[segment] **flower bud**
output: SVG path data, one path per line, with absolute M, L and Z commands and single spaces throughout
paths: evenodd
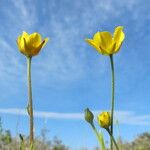
M 85 119 L 88 123 L 92 124 L 90 123 L 93 123 L 94 116 L 92 112 L 87 108 L 84 110 L 85 115 Z
M 111 124 L 111 117 L 109 112 L 103 112 L 97 116 L 97 118 L 99 125 L 103 128 L 108 129 Z

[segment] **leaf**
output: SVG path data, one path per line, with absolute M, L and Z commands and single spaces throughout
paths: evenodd
M 30 150 L 35 150 L 34 144 L 31 144 L 30 146 Z
M 101 147 L 102 150 L 106 150 L 106 148 L 103 135 L 102 130 L 99 134 L 100 139 Z
M 23 136 L 20 134 L 19 135 L 21 141 L 20 146 L 20 150 L 25 150 L 25 145 Z

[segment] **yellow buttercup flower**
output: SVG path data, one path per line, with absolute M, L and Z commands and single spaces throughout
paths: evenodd
M 122 26 L 118 26 L 118 28 L 117 26 L 114 32 L 114 34 L 113 36 L 110 32 L 104 31 L 102 32 L 98 32 L 94 35 L 93 39 L 86 39 L 86 42 L 93 46 L 98 52 L 104 55 L 110 55 L 114 54 L 118 52 L 121 46 L 123 41 L 124 41 L 125 35 L 123 31 L 123 27 Z
M 48 38 L 45 38 L 43 41 L 40 34 L 35 32 L 36 33 L 28 34 L 27 32 L 23 32 L 22 35 L 19 36 L 17 40 L 17 44 L 20 51 L 20 52 L 29 57 L 31 57 L 37 55 L 40 51 L 45 45 L 48 41 Z
M 110 113 L 108 112 L 103 112 L 97 116 L 97 118 L 99 125 L 103 128 L 107 128 L 105 129 L 109 128 L 110 124 L 111 126 L 111 120 Z

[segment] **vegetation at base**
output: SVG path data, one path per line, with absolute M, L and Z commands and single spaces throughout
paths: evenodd
M 0 150 L 30 150 L 26 148 L 28 144 L 29 140 L 29 137 L 27 137 L 21 134 L 16 137 L 14 137 L 12 136 L 10 131 L 8 130 L 3 129 L 1 121 L 1 118 L 0 121 Z M 71 150 L 68 146 L 64 145 L 61 140 L 60 140 L 56 137 L 55 136 L 52 140 L 48 140 L 47 136 L 48 130 L 44 128 L 45 129 L 42 129 L 40 136 L 36 137 L 35 140 L 35 150 Z M 124 142 L 121 138 L 118 138 L 117 142 L 120 149 L 121 150 L 150 150 L 150 132 L 146 132 L 139 135 L 131 142 Z M 89 150 L 88 147 L 86 148 L 81 148 L 81 150 Z M 97 148 L 93 148 L 93 150 L 100 150 L 100 148 L 96 147 Z M 115 150 L 115 148 L 113 149 Z
M 139 135 L 131 142 L 123 142 L 120 137 L 119 141 L 118 139 L 118 145 L 119 143 L 120 150 L 150 150 L 150 132 L 146 132 L 144 133 L 143 133 Z
M 48 130 L 44 128 L 45 129 L 42 129 L 40 136 L 36 137 L 34 142 L 34 148 L 27 148 L 27 146 L 29 143 L 29 137 L 27 137 L 24 135 L 20 134 L 16 137 L 14 137 L 12 136 L 10 131 L 8 130 L 3 129 L 1 119 L 0 117 L 0 150 L 69 150 L 69 148 L 63 144 L 61 140 L 60 140 L 56 137 L 55 136 L 52 140 L 48 140 L 47 137 Z

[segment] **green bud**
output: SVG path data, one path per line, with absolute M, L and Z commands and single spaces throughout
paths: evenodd
M 85 118 L 85 119 L 88 123 L 92 124 L 90 123 L 93 123 L 94 116 L 92 112 L 87 108 L 84 110 Z

